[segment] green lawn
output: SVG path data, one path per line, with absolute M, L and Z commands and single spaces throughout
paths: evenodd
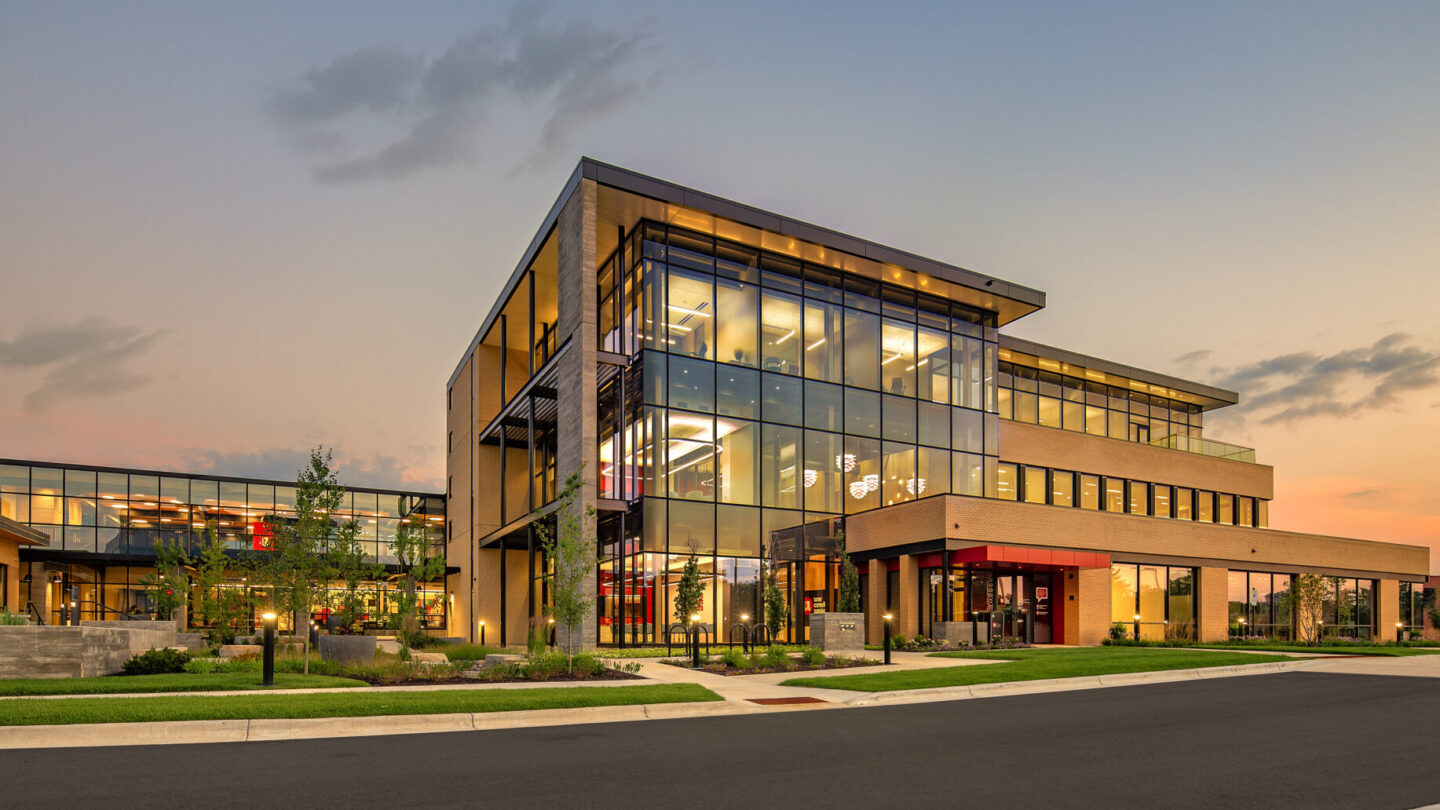
M 242 690 L 350 687 L 368 686 L 364 681 L 334 676 L 275 673 L 275 687 L 262 687 L 260 672 L 222 672 L 205 674 L 181 673 L 174 674 L 69 678 L 0 679 L 0 696 L 60 695 L 65 694 L 97 694 Z
M 617 659 L 681 657 L 687 655 L 686 644 L 675 644 L 667 650 L 665 646 L 620 648 L 601 648 L 595 651 L 598 657 Z M 727 643 L 712 643 L 709 648 L 711 655 L 718 655 L 731 646 Z M 799 652 L 806 649 L 805 645 L 782 644 L 776 645 L 788 652 Z M 770 645 L 758 645 L 751 648 L 764 652 Z M 741 645 L 737 642 L 733 647 L 740 651 Z M 702 655 L 705 648 L 702 643 Z
M 1190 648 L 1216 650 L 1255 650 L 1260 651 L 1378 656 L 1406 656 L 1435 654 L 1440 653 L 1440 648 L 1407 647 L 1371 645 L 1354 645 L 1314 646 L 1278 643 L 1274 644 L 1232 644 L 1216 643 L 1191 645 Z
M 838 676 L 797 678 L 784 681 L 781 685 L 843 689 L 872 692 L 1032 680 L 1262 663 L 1289 660 L 1285 656 L 1195 650 L 1096 647 L 1069 649 L 1030 649 L 934 653 L 931 657 L 1000 660 L 1007 663 Z
M 17 699 L 0 701 L 0 725 L 23 725 L 231 719 L 346 717 L 426 714 L 497 712 L 524 710 L 714 701 L 722 698 L 697 684 L 663 684 L 616 687 L 573 687 L 518 689 L 483 689 L 303 694 L 245 694 L 223 696 L 138 697 L 132 698 Z

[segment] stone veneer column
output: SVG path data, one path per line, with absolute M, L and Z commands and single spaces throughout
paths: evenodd
M 883 640 L 883 616 L 886 608 L 887 570 L 883 560 L 872 559 L 867 564 L 867 575 L 865 601 L 866 609 L 866 628 L 867 644 L 881 644 Z
M 1375 613 L 1376 623 L 1375 640 L 1383 642 L 1396 640 L 1397 636 L 1396 624 L 1400 621 L 1399 612 L 1399 580 L 1381 580 L 1377 581 Z
M 1076 605 L 1076 644 L 1092 646 L 1101 644 L 1108 634 L 1112 612 L 1111 602 L 1112 598 L 1111 571 L 1107 568 L 1081 568 L 1076 573 L 1075 585 Z
M 595 505 L 598 495 L 597 356 L 597 301 L 595 221 L 596 213 L 596 183 L 584 178 L 562 208 L 557 220 L 558 345 L 568 338 L 571 345 L 557 367 L 558 410 L 557 423 L 557 485 L 583 465 L 584 486 L 574 508 L 581 510 Z M 573 631 L 581 648 L 595 648 L 598 626 L 597 605 Z M 593 567 L 588 573 L 584 587 L 593 594 L 597 587 Z M 563 628 L 557 634 L 557 640 L 566 638 Z
M 894 612 L 895 616 L 894 632 L 912 636 L 919 635 L 919 599 L 918 594 L 919 586 L 918 559 L 912 555 L 902 555 L 899 559 L 899 592 Z
M 1228 638 L 1228 569 L 1207 567 L 1198 568 L 1198 599 L 1199 615 L 1197 619 L 1197 631 L 1200 642 L 1223 641 Z

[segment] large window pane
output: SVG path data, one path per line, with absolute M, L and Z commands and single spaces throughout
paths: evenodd
M 952 493 L 980 497 L 985 496 L 984 457 L 978 454 L 958 452 L 952 454 Z
M 888 394 L 883 396 L 882 407 L 883 424 L 882 435 L 886 440 L 910 443 L 916 443 L 916 400 Z
M 758 557 L 760 553 L 760 510 L 752 507 L 719 505 L 717 509 L 716 532 L 716 541 L 717 554 L 731 556 Z
M 714 421 L 712 417 L 671 412 L 669 416 L 667 432 L 668 437 L 669 491 L 671 497 L 701 500 L 711 500 L 714 495 L 715 461 Z
M 758 455 L 759 430 L 757 423 L 722 418 L 716 419 L 716 428 L 719 444 L 716 459 L 718 499 L 723 502 L 741 504 L 757 504 L 759 483 L 754 472 L 759 468 Z
M 918 477 L 915 498 L 950 492 L 951 464 L 951 452 L 927 447 L 919 447 L 918 452 Z
M 845 340 L 844 351 L 845 359 L 844 384 L 878 390 L 880 378 L 880 323 L 877 315 L 846 308 L 845 313 Z
M 1125 512 L 1124 479 L 1107 477 L 1104 479 L 1105 493 L 1105 510 L 1112 512 Z
M 671 553 L 686 556 L 693 551 L 698 555 L 713 555 L 715 540 L 715 508 L 713 504 L 672 501 L 669 505 L 669 546 Z
M 921 401 L 918 405 L 917 434 L 919 443 L 936 447 L 951 448 L 951 409 L 945 405 L 932 402 Z
M 884 457 L 882 475 L 883 502 L 887 505 L 913 500 L 921 495 L 922 486 L 916 475 L 916 448 L 910 445 L 888 442 L 883 443 Z
M 844 475 L 846 463 L 843 440 L 839 434 L 809 430 L 805 432 L 805 449 L 802 485 L 804 492 L 804 506 L 807 510 L 837 513 L 844 510 Z
M 882 325 L 882 346 L 881 373 L 884 391 L 890 394 L 901 395 L 912 397 L 916 396 L 916 386 L 915 325 L 885 319 Z
M 710 363 L 694 359 L 672 356 L 669 360 L 669 399 L 671 407 L 704 412 L 713 412 L 715 401 L 715 366 Z
M 1075 474 L 1068 471 L 1051 471 L 1051 501 L 1054 505 L 1070 507 L 1074 505 L 1074 488 Z
M 722 362 L 754 367 L 757 363 L 755 317 L 759 290 L 754 286 L 719 277 L 716 282 L 716 308 L 715 328 L 717 335 L 717 359 Z
M 873 439 L 846 436 L 845 441 L 845 500 L 847 514 L 875 508 L 881 505 L 881 474 L 880 441 Z
M 916 351 L 918 359 L 916 365 L 916 375 L 917 395 L 922 399 L 941 404 L 948 404 L 950 400 L 950 342 L 948 333 L 919 326 L 917 333 Z
M 762 296 L 760 312 L 761 324 L 761 341 L 763 356 L 763 368 L 767 371 L 796 375 L 801 373 L 802 326 L 801 321 L 801 303 L 798 297 L 766 289 Z
M 952 403 L 964 407 L 979 410 L 985 410 L 983 380 L 984 363 L 982 354 L 984 343 L 979 338 L 951 335 L 952 353 Z
M 874 393 L 855 389 L 845 389 L 845 407 L 846 433 L 871 437 L 880 437 L 880 396 Z
M 1023 499 L 1028 503 L 1045 504 L 1047 497 L 1047 472 L 1045 468 L 1026 466 L 1023 469 Z
M 671 266 L 668 279 L 669 297 L 666 309 L 665 324 L 669 336 L 665 341 L 672 352 L 705 359 L 714 359 L 715 355 L 712 331 L 714 318 L 713 281 L 711 277 L 679 269 Z
M 801 507 L 799 480 L 800 476 L 801 450 L 800 445 L 801 429 L 763 423 L 760 455 L 762 502 L 765 506 L 795 509 Z
M 804 308 L 804 340 L 803 347 L 805 374 L 809 378 L 838 383 L 842 377 L 841 310 L 839 306 L 806 300 Z
M 983 452 L 985 444 L 983 429 L 984 417 L 983 412 L 967 409 L 957 408 L 952 410 L 952 449 L 968 452 Z
M 1082 509 L 1096 510 L 1100 509 L 1100 477 L 1095 475 L 1080 474 L 1080 505 Z
M 14 493 L 29 491 L 29 468 L 24 466 L 6 465 L 0 465 L 0 492 L 9 492 Z
M 65 493 L 70 496 L 96 498 L 96 475 L 95 471 L 70 469 L 65 471 Z
M 1019 496 L 1018 485 L 1018 468 L 1016 464 L 1003 462 L 996 465 L 996 473 L 994 491 L 991 496 L 1003 500 L 1017 500 Z
M 1136 603 L 1138 572 L 1138 566 L 1127 564 L 1114 564 L 1111 571 L 1112 593 L 1112 622 L 1125 624 L 1128 631 L 1134 621 L 1134 617 L 1137 611 Z

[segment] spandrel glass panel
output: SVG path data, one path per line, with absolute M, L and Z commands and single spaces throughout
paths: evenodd
M 721 418 L 716 419 L 716 429 L 720 445 L 716 458 L 718 499 L 723 502 L 739 504 L 758 504 L 759 482 L 756 475 L 759 464 L 758 452 L 759 428 L 757 423 Z
M 713 554 L 715 539 L 715 508 L 713 504 L 677 501 L 669 504 L 669 535 L 671 552 L 683 555 L 693 552 L 700 555 Z
M 880 325 L 878 316 L 852 309 L 846 309 L 844 319 L 844 352 L 845 358 L 844 385 L 878 390 L 880 378 Z
M 66 469 L 65 474 L 65 493 L 70 496 L 96 498 L 96 472 L 87 470 Z
M 839 382 L 842 377 L 843 357 L 841 339 L 842 310 L 839 306 L 807 300 L 804 305 L 804 333 L 803 352 L 806 377 L 831 382 Z
M 845 389 L 845 405 L 846 433 L 876 438 L 880 436 L 880 398 L 878 394 L 856 389 Z
M 840 432 L 843 428 L 843 409 L 844 389 L 838 386 L 811 380 L 806 380 L 804 388 L 804 406 L 805 426 L 809 428 Z
M 721 362 L 754 367 L 757 363 L 755 316 L 758 299 L 758 287 L 723 278 L 716 280 L 716 316 L 714 325 L 717 337 L 717 357 Z
M 762 375 L 761 386 L 762 408 L 762 417 L 765 421 L 796 425 L 803 424 L 802 391 L 802 383 L 800 379 L 767 372 Z
M 760 552 L 760 509 L 752 507 L 719 505 L 717 509 L 716 522 L 716 551 L 718 555 L 748 557 L 758 557 Z
M 713 278 L 672 267 L 668 276 L 668 301 L 666 305 L 664 326 L 667 336 L 664 342 L 671 352 L 704 359 L 715 359 L 713 334 L 714 324 Z
M 715 401 L 715 368 L 713 364 L 696 359 L 671 356 L 669 363 L 669 402 L 671 407 L 700 412 L 713 412 Z
M 758 371 L 719 365 L 716 371 L 716 410 L 719 415 L 750 419 L 758 419 L 760 415 L 759 400 L 760 377 Z
M 887 394 L 882 397 L 882 436 L 887 440 L 914 444 L 917 440 L 916 431 L 916 400 Z
M 665 355 L 650 351 L 646 351 L 643 356 L 643 364 L 644 374 L 643 391 L 644 401 L 648 404 L 665 405 L 668 387 L 667 360 Z
M 762 296 L 760 307 L 760 326 L 763 369 L 767 371 L 795 375 L 801 374 L 802 341 L 801 298 L 766 289 Z M 752 308 L 749 317 L 754 317 Z
M 951 408 L 939 403 L 922 401 L 918 404 L 917 435 L 919 443 L 936 447 L 951 448 Z

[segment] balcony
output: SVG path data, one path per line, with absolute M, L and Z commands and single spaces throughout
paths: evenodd
M 1214 457 L 1249 463 L 1256 463 L 1255 449 L 1207 439 L 1174 435 L 1170 435 L 1150 441 L 1149 445 Z

